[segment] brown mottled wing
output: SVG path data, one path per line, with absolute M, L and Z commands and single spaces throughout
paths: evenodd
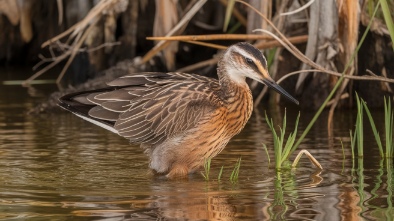
M 109 86 L 120 88 L 118 89 L 104 93 L 92 94 L 86 99 L 98 105 L 89 111 L 89 115 L 95 118 L 112 121 L 116 120 L 114 127 L 120 135 L 135 143 L 144 143 L 153 144 L 158 143 L 169 137 L 174 136 L 194 127 L 204 118 L 209 118 L 210 114 L 221 105 L 220 99 L 216 96 L 219 86 L 217 80 L 197 75 L 178 73 L 143 73 L 141 74 L 133 74 L 124 76 L 109 83 Z

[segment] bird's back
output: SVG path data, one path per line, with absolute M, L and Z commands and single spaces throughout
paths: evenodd
M 133 143 L 142 143 L 145 147 L 159 144 L 165 140 L 184 132 L 200 123 L 202 119 L 209 118 L 209 114 L 214 112 L 215 109 L 223 105 L 218 93 L 220 87 L 217 80 L 193 74 L 175 73 L 141 73 L 127 75 L 108 83 L 108 88 L 92 91 L 83 92 L 66 95 L 60 99 L 60 106 L 72 112 L 81 117 L 120 135 L 128 139 Z

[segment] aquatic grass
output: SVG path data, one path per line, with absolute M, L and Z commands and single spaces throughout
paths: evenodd
M 350 135 L 349 133 L 351 144 L 351 149 L 352 155 L 352 159 L 356 158 L 355 157 L 354 151 L 355 147 L 355 142 L 356 144 L 355 139 L 355 135 L 354 137 L 351 129 L 350 131 Z
M 295 148 L 294 144 L 297 133 L 298 125 L 300 114 L 298 114 L 295 125 L 294 132 L 290 133 L 287 139 L 286 144 L 284 141 L 286 129 L 286 110 L 285 112 L 282 127 L 280 127 L 280 133 L 278 134 L 275 129 L 274 126 L 272 118 L 270 120 L 268 117 L 266 113 L 265 114 L 266 121 L 272 133 L 274 142 L 275 163 L 275 167 L 276 169 L 280 169 L 284 163 L 295 149 Z
M 221 178 L 223 171 L 224 166 L 222 166 L 219 172 L 218 177 L 218 181 L 222 180 L 221 179 Z
M 287 204 L 285 202 L 283 189 L 284 189 L 282 181 L 281 172 L 277 171 L 275 179 L 274 188 L 274 199 L 272 203 L 268 208 L 268 212 L 272 220 L 283 220 L 285 219 L 285 215 L 289 208 Z
M 270 158 L 268 150 L 266 145 L 264 143 L 262 144 L 267 156 L 268 160 L 268 165 L 270 165 Z
M 364 138 L 363 119 L 363 105 L 361 104 L 362 102 L 359 97 L 357 93 L 356 94 L 357 113 L 355 129 L 354 133 L 354 137 L 357 147 L 358 152 L 358 156 L 361 157 L 363 156 L 363 142 Z
M 238 180 L 239 173 L 241 162 L 241 156 L 237 161 L 233 170 L 230 176 L 230 180 L 232 183 L 236 183 Z
M 364 158 L 358 158 L 358 165 L 357 170 L 356 172 L 358 177 L 357 186 L 357 192 L 359 196 L 359 200 L 358 205 L 361 210 L 360 213 L 361 214 L 366 211 L 366 208 L 364 203 L 367 198 L 366 192 L 365 189 L 365 185 L 364 166 Z
M 212 158 L 206 158 L 203 165 L 204 171 L 201 171 L 201 174 L 205 180 L 205 181 L 209 181 L 210 179 L 211 164 Z M 229 180 L 233 183 L 237 182 L 238 180 L 239 173 L 241 161 L 241 156 L 237 161 L 231 174 Z M 222 176 L 223 174 L 224 166 L 222 166 L 219 172 L 217 179 L 217 181 L 221 181 Z
M 386 148 L 384 153 L 382 142 L 378 131 L 374 122 L 373 118 L 367 105 L 365 101 L 357 96 L 356 95 L 357 103 L 357 104 L 362 103 L 362 105 L 368 117 L 369 121 L 371 127 L 377 144 L 379 149 L 380 155 L 381 157 L 392 158 L 393 156 L 393 142 L 392 138 L 393 130 L 393 113 L 391 105 L 391 100 L 384 97 L 384 110 L 385 132 L 385 148 Z M 356 137 L 362 137 L 362 131 L 360 131 L 360 132 L 354 135 Z M 356 127 L 356 131 L 360 123 L 359 124 L 359 120 L 357 117 Z M 359 110 L 359 106 L 358 109 L 358 115 L 360 115 L 360 111 L 363 109 Z M 353 138 L 352 140 L 351 138 L 352 142 L 354 142 Z M 352 146 L 354 146 L 354 143 L 352 143 Z M 358 146 L 359 142 L 357 141 Z
M 345 152 L 343 142 L 341 138 L 340 140 L 342 152 L 343 162 L 345 160 L 346 156 L 345 157 Z
M 386 187 L 387 193 L 387 206 L 385 214 L 386 218 L 386 220 L 394 220 L 393 217 L 394 217 L 393 208 L 393 200 L 392 202 L 393 196 L 393 189 L 394 191 L 393 182 L 393 161 L 389 159 L 386 158 L 386 169 L 387 179 L 386 183 L 387 183 Z
M 380 155 L 382 157 L 384 157 L 384 154 L 381 140 L 380 136 L 378 132 L 375 124 L 369 109 L 366 103 L 362 98 L 361 101 L 363 105 L 371 126 L 375 139 L 379 149 Z
M 204 166 L 203 164 L 204 170 L 204 172 L 201 172 L 202 176 L 204 177 L 205 181 L 209 181 L 210 168 L 211 164 L 211 158 L 206 158 L 204 161 Z
M 386 96 L 384 99 L 384 103 L 385 121 L 385 126 L 386 152 L 386 158 L 392 158 L 393 156 L 393 113 L 391 105 L 391 101 L 389 97 L 386 102 Z
M 373 209 L 375 210 L 379 210 L 383 209 L 379 206 L 377 206 L 375 207 L 373 203 L 369 203 L 369 202 L 373 202 L 376 199 L 378 199 L 380 194 L 379 195 L 378 190 L 382 187 L 383 181 L 382 182 L 382 177 L 384 174 L 384 170 L 383 165 L 384 159 L 380 159 L 379 162 L 379 167 L 378 172 L 376 175 L 375 182 L 374 182 L 375 184 L 373 188 L 370 192 L 371 193 L 371 197 L 367 200 L 369 206 L 372 207 L 373 205 Z

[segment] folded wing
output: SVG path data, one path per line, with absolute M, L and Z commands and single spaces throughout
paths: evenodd
M 217 80 L 197 75 L 178 73 L 142 73 L 126 75 L 107 84 L 111 87 L 104 90 L 96 91 L 84 92 L 76 94 L 68 95 L 60 99 L 60 106 L 98 125 L 117 133 L 135 143 L 144 143 L 152 145 L 160 142 L 169 137 L 175 136 L 188 130 L 195 127 L 201 120 L 209 118 L 216 108 L 219 108 L 221 103 L 218 99 L 217 93 L 219 89 L 219 85 Z

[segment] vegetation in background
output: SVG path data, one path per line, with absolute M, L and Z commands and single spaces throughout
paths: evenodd
M 380 157 L 392 158 L 393 156 L 393 112 L 391 106 L 391 100 L 384 98 L 384 111 L 385 133 L 385 146 L 386 148 L 384 152 L 383 147 L 379 133 L 377 130 L 375 123 L 368 107 L 365 101 L 356 94 L 357 112 L 357 116 L 354 135 L 350 130 L 351 143 L 352 153 L 354 159 L 354 149 L 357 144 L 358 156 L 363 158 L 363 144 L 364 140 L 363 121 L 363 117 L 364 109 L 366 113 L 369 120 L 370 125 L 373 132 L 376 143 L 379 149 Z
M 343 79 L 344 81 L 345 74 L 353 61 L 365 39 L 368 32 L 372 24 L 373 19 L 371 20 L 363 34 L 358 44 L 356 49 L 352 55 L 350 60 L 349 61 L 346 65 L 343 72 L 342 72 L 341 76 L 338 80 L 333 88 L 330 93 L 320 107 L 310 122 L 305 129 L 296 143 L 297 144 L 294 144 L 295 148 L 301 143 L 320 115 L 325 108 L 328 102 L 333 96 L 339 87 L 342 83 Z M 374 17 L 371 18 L 374 18 L 379 7 L 379 4 L 377 4 L 374 11 L 373 16 Z
M 379 1 L 381 5 L 382 10 L 384 19 L 390 35 L 391 39 L 391 41 L 394 42 L 394 26 L 392 17 L 390 8 L 388 3 L 387 0 L 379 0 Z M 394 46 L 393 42 L 391 45 L 393 49 L 394 51 Z

